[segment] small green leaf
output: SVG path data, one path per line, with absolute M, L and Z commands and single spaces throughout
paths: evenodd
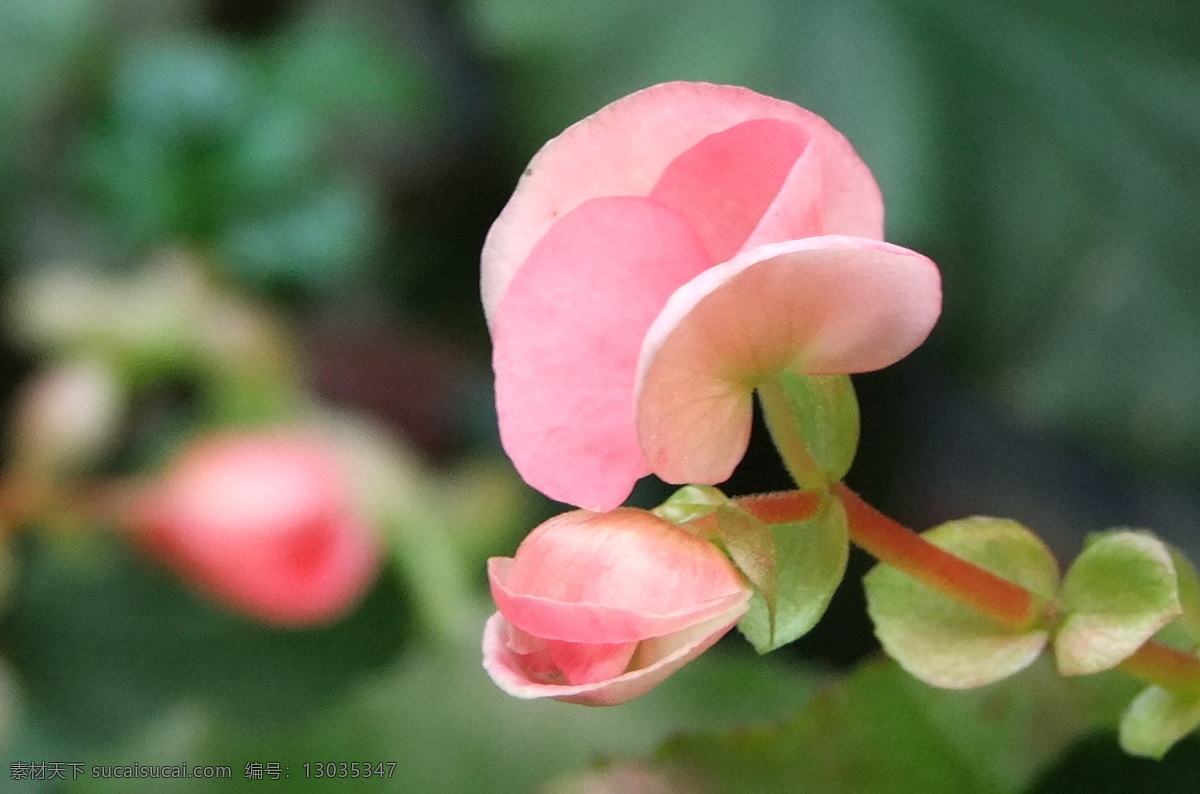
M 1150 686 L 1137 696 L 1123 715 L 1120 722 L 1119 737 L 1121 747 L 1130 754 L 1161 759 L 1173 744 L 1193 731 L 1200 725 L 1200 695 L 1176 693 L 1157 686 Z
M 707 485 L 686 485 L 676 491 L 665 501 L 651 511 L 655 516 L 681 526 L 688 522 L 713 513 L 718 507 L 730 503 L 729 498 L 718 489 Z
M 1200 643 L 1200 577 L 1191 561 L 1175 549 L 1171 547 L 1170 554 L 1177 575 L 1181 613 L 1176 621 L 1189 637 L 1191 648 Z
M 1044 628 L 1018 629 L 1007 627 L 936 591 L 891 566 L 879 564 L 863 578 L 869 613 L 884 649 L 913 675 L 931 685 L 949 688 L 970 688 L 998 681 L 1028 666 L 1039 655 L 1049 636 Z M 1059 570 L 1051 552 L 1033 532 L 1013 521 L 986 517 L 976 517 L 952 521 L 922 533 L 928 541 L 1048 599 L 1056 589 Z
M 847 520 L 840 501 L 826 497 L 817 511 L 808 520 L 768 525 L 774 540 L 775 558 L 774 611 L 768 601 L 769 588 L 759 588 L 751 599 L 749 611 L 737 627 L 761 654 L 793 641 L 808 632 L 823 615 L 834 592 L 844 576 L 849 547 Z
M 776 378 L 759 386 L 759 394 L 768 428 L 783 460 L 794 480 L 803 488 L 818 488 L 843 479 L 855 457 L 859 433 L 859 408 L 849 375 L 808 375 L 786 370 Z
M 778 602 L 778 569 L 775 537 L 769 526 L 755 516 L 733 504 L 718 506 L 716 511 L 718 535 L 733 562 L 757 590 L 757 594 L 766 607 L 768 616 L 769 637 L 773 636 Z
M 1054 644 L 1059 671 L 1064 675 L 1091 674 L 1112 668 L 1127 657 L 1182 611 L 1179 595 L 1179 581 L 1168 548 L 1150 533 L 1124 530 L 1098 535 L 1077 558 L 1064 578 L 1061 599 L 1066 616 L 1057 633 Z

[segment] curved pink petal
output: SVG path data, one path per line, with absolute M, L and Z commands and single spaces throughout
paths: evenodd
M 643 449 L 656 475 L 671 483 L 717 483 L 727 478 L 746 450 L 751 414 L 751 392 L 760 381 L 788 368 L 812 374 L 853 373 L 883 368 L 906 356 L 927 337 L 941 310 L 940 274 L 932 261 L 913 251 L 874 240 L 836 236 L 825 236 L 762 246 L 701 274 L 675 292 L 647 333 L 638 369 L 638 426 Z
M 505 580 L 506 586 L 517 592 L 563 602 L 593 604 L 616 609 L 665 614 L 688 608 L 698 602 L 741 592 L 746 589 L 744 580 L 716 546 L 647 511 L 630 508 L 619 508 L 602 514 L 579 509 L 557 515 L 540 524 L 521 542 Z
M 726 612 L 735 606 L 749 601 L 750 591 L 743 586 L 737 591 L 693 601 L 668 612 L 652 612 L 639 609 L 615 607 L 586 602 L 565 602 L 542 596 L 518 592 L 508 586 L 508 576 L 513 561 L 508 558 L 490 558 L 487 563 L 492 597 L 500 611 L 511 624 L 534 636 L 544 639 L 571 642 L 612 644 L 643 640 L 672 633 L 695 623 Z
M 511 696 L 527 699 L 548 697 L 567 702 L 596 706 L 615 705 L 643 695 L 710 647 L 735 625 L 748 608 L 748 598 L 727 611 L 670 635 L 641 643 L 631 663 L 631 670 L 613 678 L 581 685 L 563 685 L 547 683 L 522 665 L 522 657 L 508 646 L 509 627 L 502 614 L 496 613 L 486 622 L 483 641 L 483 666 L 494 682 Z
M 792 169 L 746 244 L 755 245 L 823 232 L 882 237 L 882 202 L 874 178 L 845 138 L 820 117 L 793 104 L 738 87 L 674 81 L 650 87 L 616 101 L 568 128 L 536 153 L 512 197 L 490 229 L 482 252 L 481 295 L 489 325 L 493 325 L 500 303 L 514 277 L 551 226 L 586 200 L 602 196 L 649 196 L 672 162 L 710 136 L 752 121 L 770 119 L 798 124 L 810 136 L 806 155 L 819 165 L 821 197 L 821 229 L 809 229 L 813 170 L 806 165 Z M 749 149 L 742 154 L 752 160 L 756 155 Z
M 643 335 L 672 292 L 708 265 L 702 245 L 690 227 L 675 212 L 645 198 L 595 198 L 575 208 L 545 233 L 513 281 L 493 320 L 493 362 L 496 378 L 496 403 L 503 446 L 525 481 L 551 498 L 579 506 L 603 510 L 621 504 L 637 479 L 649 472 L 637 440 L 632 389 Z
M 651 198 L 677 210 L 699 234 L 713 264 L 730 259 L 749 238 L 778 194 L 794 166 L 802 162 L 807 193 L 798 197 L 795 213 L 799 220 L 794 238 L 821 233 L 820 218 L 821 181 L 818 164 L 812 156 L 803 158 L 812 137 L 805 125 L 773 118 L 764 118 L 744 122 L 706 137 L 671 162 L 650 194 Z
M 598 644 L 556 641 L 547 641 L 548 651 L 554 667 L 564 676 L 569 684 L 592 684 L 617 677 L 626 671 L 639 645 L 637 641 L 612 644 Z

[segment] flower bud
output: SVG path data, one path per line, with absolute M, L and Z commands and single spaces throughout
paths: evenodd
M 275 624 L 300 625 L 330 622 L 348 612 L 372 582 L 380 564 L 381 546 L 354 507 L 335 451 L 319 439 L 301 433 L 268 432 L 224 433 L 194 442 L 177 457 L 141 501 L 134 518 L 145 546 L 204 592 L 229 607 Z
M 497 685 L 516 698 L 546 697 L 591 705 L 613 705 L 642 695 L 717 641 L 745 614 L 751 591 L 735 568 L 715 546 L 650 513 L 622 507 L 605 514 L 579 510 L 557 516 L 539 526 L 522 542 L 513 558 L 489 559 L 491 591 L 499 610 L 486 624 L 483 644 L 484 666 Z

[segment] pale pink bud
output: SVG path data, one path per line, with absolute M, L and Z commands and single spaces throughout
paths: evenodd
M 536 528 L 519 546 L 513 558 L 491 558 L 488 568 L 492 594 L 499 610 L 486 624 L 483 644 L 484 666 L 496 684 L 510 694 L 522 698 L 548 697 L 588 705 L 613 705 L 642 695 L 712 645 L 732 627 L 746 611 L 751 591 L 735 568 L 715 546 L 646 511 L 622 508 L 604 514 L 580 510 L 556 516 Z
M 381 544 L 355 509 L 337 454 L 322 440 L 303 434 L 265 431 L 214 435 L 191 444 L 173 461 L 136 510 L 135 519 L 146 547 L 209 596 L 233 609 L 273 623 L 288 625 L 314 624 L 335 620 L 351 609 L 375 578 L 381 559 Z

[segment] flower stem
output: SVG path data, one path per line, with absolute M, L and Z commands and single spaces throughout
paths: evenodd
M 1037 598 L 1026 589 L 940 548 L 872 507 L 842 482 L 834 487 L 847 511 L 851 537 L 854 542 L 880 560 L 912 576 L 931 588 L 950 597 L 1003 624 L 1015 628 L 1026 628 L 1038 620 L 1040 606 Z
M 1131 676 L 1151 684 L 1180 693 L 1200 695 L 1200 659 L 1189 653 L 1150 640 L 1118 665 L 1117 669 Z
M 1029 591 L 939 547 L 875 509 L 844 484 L 838 484 L 835 489 L 847 512 L 851 540 L 878 559 L 901 570 L 935 590 L 951 597 L 1007 626 L 1024 629 L 1039 617 L 1037 598 Z M 767 523 L 796 521 L 810 516 L 819 504 L 818 491 L 788 491 L 744 497 L 737 500 L 739 505 Z
M 810 517 L 820 505 L 820 492 L 813 491 L 794 490 L 759 494 L 736 498 L 736 504 L 767 524 L 800 521 Z
M 915 532 L 878 511 L 845 485 L 840 483 L 833 487 L 848 512 L 851 540 L 880 560 L 901 570 L 930 587 L 1012 628 L 1029 628 L 1040 616 L 1039 599 L 1027 590 L 934 545 Z M 1117 666 L 1118 670 L 1142 681 L 1180 693 L 1200 695 L 1200 657 L 1150 640 Z M 798 521 L 810 516 L 820 503 L 819 491 L 786 491 L 737 498 L 737 504 L 768 524 Z

